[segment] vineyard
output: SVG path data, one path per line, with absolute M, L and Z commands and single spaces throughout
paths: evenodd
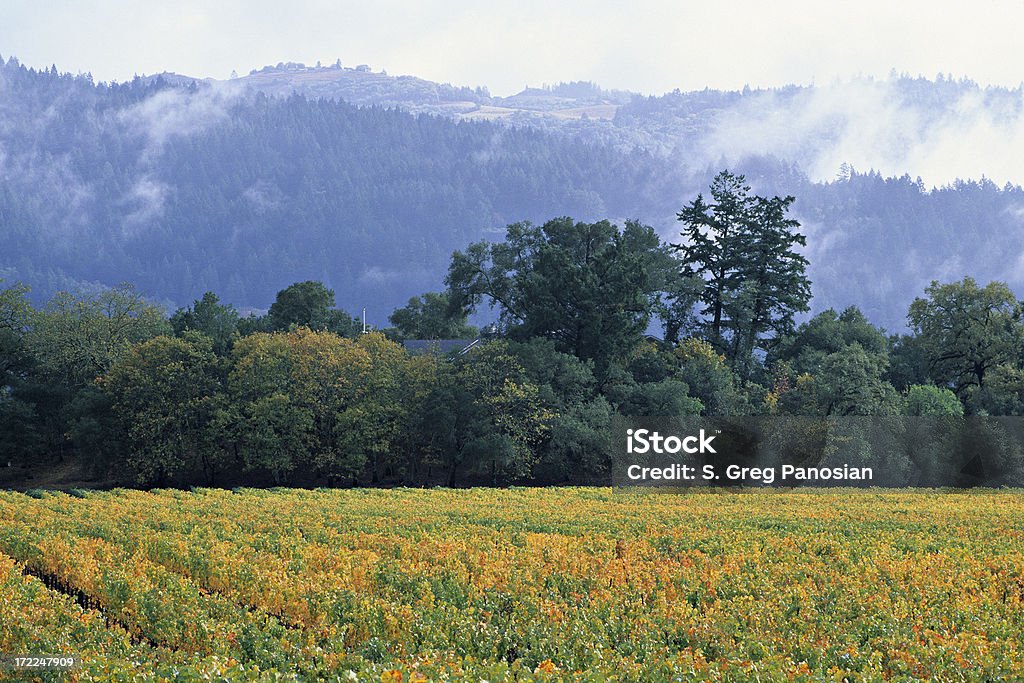
M 44 680 L 288 680 L 459 681 L 880 680 L 981 680 L 1024 679 L 1024 500 L 1017 491 L 944 493 L 822 491 L 656 495 L 614 493 L 610 489 L 366 490 L 199 490 L 0 493 L 0 654 L 76 654 L 82 662 L 70 672 L 44 671 L 29 675 Z

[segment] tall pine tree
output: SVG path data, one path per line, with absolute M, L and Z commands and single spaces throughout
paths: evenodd
M 765 350 L 771 342 L 792 329 L 795 314 L 808 310 L 811 296 L 810 282 L 806 275 L 807 260 L 795 248 L 806 244 L 805 236 L 797 232 L 800 223 L 786 216 L 795 197 L 764 197 L 751 194 L 743 176 L 721 171 L 710 185 L 711 204 L 700 195 L 678 213 L 678 219 L 684 223 L 682 244 L 673 245 L 684 261 L 683 274 L 704 282 L 700 298 L 706 338 L 728 357 L 741 376 L 748 377 L 755 350 Z

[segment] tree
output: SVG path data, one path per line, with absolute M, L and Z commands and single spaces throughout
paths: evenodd
M 269 317 L 275 330 L 286 330 L 291 326 L 305 326 L 311 329 L 320 327 L 326 319 L 328 312 L 335 304 L 335 293 L 321 283 L 314 281 L 305 281 L 293 284 L 278 292 L 275 300 L 269 310 Z
M 742 284 L 744 269 L 738 236 L 753 209 L 753 198 L 746 196 L 750 188 L 743 184 L 744 178 L 722 170 L 713 180 L 710 189 L 714 203 L 708 205 L 701 194 L 690 204 L 682 208 L 676 217 L 685 224 L 682 234 L 687 243 L 673 245 L 674 249 L 682 253 L 684 275 L 704 281 L 704 287 L 699 300 L 704 304 L 703 314 L 710 317 L 707 327 L 709 339 L 717 346 L 723 345 L 724 331 L 728 328 L 727 309 L 728 301 L 739 289 Z
M 30 288 L 19 283 L 0 290 L 0 391 L 17 381 L 17 376 L 23 372 L 27 361 L 26 352 L 23 346 L 23 339 L 30 323 L 33 311 L 27 297 Z
M 447 293 L 427 292 L 422 297 L 416 296 L 410 298 L 407 306 L 395 310 L 388 319 L 397 329 L 401 338 L 434 340 L 441 339 L 470 339 L 478 336 L 478 329 L 467 324 L 466 315 L 460 311 L 452 311 Z
M 386 458 L 405 482 L 422 481 L 423 467 L 430 459 L 430 444 L 431 438 L 428 411 L 428 404 L 438 383 L 438 375 L 442 368 L 447 366 L 447 362 L 434 354 L 408 355 L 403 362 L 402 376 L 397 389 L 402 411 L 397 437 L 391 441 L 391 451 Z
M 26 400 L 22 390 L 28 379 L 32 364 L 30 356 L 24 346 L 24 338 L 33 313 L 27 297 L 29 288 L 19 283 L 0 290 L 0 434 L 4 435 L 0 442 L 0 466 L 16 461 L 28 461 L 39 449 L 38 417 L 35 404 Z
M 338 416 L 339 429 L 349 452 L 357 454 L 369 464 L 371 483 L 378 483 L 384 466 L 398 464 L 398 455 L 394 451 L 409 423 L 409 411 L 419 407 L 415 402 L 418 393 L 412 390 L 416 378 L 410 371 L 410 357 L 402 347 L 375 331 L 360 336 L 356 342 L 357 346 L 364 351 L 369 362 L 356 387 L 356 397 Z
M 998 365 L 1018 362 L 1024 333 L 1021 324 L 1021 308 L 1016 298 L 1005 283 L 993 282 L 982 288 L 970 277 L 959 282 L 941 284 L 934 280 L 926 290 L 927 298 L 917 298 L 911 303 L 908 319 L 915 333 L 921 338 L 932 378 L 942 385 L 949 386 L 966 405 L 971 405 L 972 396 L 985 388 L 989 372 Z
M 911 334 L 900 334 L 891 336 L 890 368 L 888 372 L 888 378 L 895 388 L 901 391 L 905 391 L 910 387 L 916 385 L 934 384 L 931 374 L 930 352 L 927 347 L 926 340 L 922 337 Z
M 33 456 L 37 455 L 43 444 L 38 431 L 39 420 L 34 404 L 13 398 L 0 397 L 0 434 L 5 435 L 0 441 L 0 467 L 15 463 L 25 463 L 31 461 Z
M 808 372 L 796 374 L 785 360 L 776 365 L 775 385 L 766 400 L 771 412 L 786 415 L 811 416 L 874 416 L 898 414 L 901 406 L 898 394 L 885 378 L 887 367 L 887 357 L 881 354 L 869 353 L 856 341 L 822 357 L 813 375 Z
M 232 352 L 228 386 L 232 414 L 224 417 L 226 428 L 234 435 L 236 451 L 248 468 L 268 471 L 279 481 L 284 481 L 290 471 L 302 466 L 315 467 L 331 476 L 354 477 L 366 463 L 365 448 L 353 443 L 343 416 L 356 401 L 371 363 L 367 352 L 352 341 L 333 333 L 301 327 L 288 332 L 258 333 L 239 339 Z
M 696 306 L 703 290 L 703 285 L 696 277 L 669 277 L 665 286 L 664 294 L 656 306 L 656 313 L 661 322 L 664 340 L 670 344 L 678 343 L 682 334 L 697 334 L 701 326 L 695 311 Z
M 229 353 L 238 331 L 240 316 L 233 306 L 221 304 L 217 296 L 212 292 L 206 292 L 200 300 L 194 301 L 191 307 L 178 309 L 169 320 L 176 336 L 182 336 L 186 330 L 198 331 L 210 338 L 213 342 L 213 351 L 221 357 Z
M 293 284 L 278 292 L 275 300 L 269 310 L 268 316 L 271 330 L 284 331 L 294 327 L 307 327 L 313 330 L 327 330 L 343 336 L 355 336 L 357 325 L 353 318 L 346 313 L 335 309 L 335 293 L 321 282 L 313 281 L 306 281 Z
M 744 396 L 736 388 L 736 378 L 726 363 L 725 357 L 714 350 L 708 342 L 693 337 L 683 341 L 674 351 L 674 355 L 679 363 L 673 378 L 683 381 L 687 385 L 689 394 L 700 401 L 703 407 L 702 414 L 719 416 L 747 414 L 750 410 Z
M 909 416 L 945 416 L 962 417 L 964 413 L 962 405 L 954 393 L 948 389 L 927 385 L 914 385 L 909 387 L 903 398 L 902 414 Z
M 548 467 L 549 476 L 563 477 L 600 474 L 607 471 L 611 463 L 615 440 L 612 425 L 613 408 L 603 396 L 597 396 L 589 400 L 569 403 L 564 409 L 557 412 L 551 421 L 549 438 L 545 440 L 539 453 L 542 464 Z
M 666 379 L 656 382 L 638 383 L 627 375 L 607 387 L 605 395 L 619 413 L 631 416 L 665 417 L 669 416 L 700 415 L 704 409 L 700 400 L 689 396 L 689 387 L 683 382 L 676 379 Z
M 842 349 L 825 357 L 820 364 L 819 372 L 815 377 L 819 414 L 827 416 L 874 415 L 892 415 L 897 413 L 899 408 L 898 393 L 884 378 L 888 360 L 877 354 L 868 354 L 857 341 Z
M 724 352 L 743 378 L 749 376 L 750 355 L 791 330 L 795 313 L 806 311 L 811 296 L 810 283 L 805 274 L 808 261 L 795 249 L 806 244 L 805 236 L 797 232 L 800 223 L 786 216 L 794 198 L 752 196 L 743 176 L 721 171 L 711 184 L 712 203 L 707 203 L 701 195 L 679 212 L 677 218 L 686 225 L 681 234 L 685 242 L 672 246 L 682 256 L 682 276 L 704 282 L 700 297 L 706 337 L 716 348 Z
M 256 397 L 241 406 L 230 405 L 228 410 L 218 416 L 218 423 L 223 433 L 232 436 L 235 455 L 241 460 L 246 469 L 268 472 L 278 484 L 286 482 L 290 472 L 303 465 L 309 465 L 311 458 L 311 449 L 315 447 L 313 415 L 295 402 L 288 393 L 276 392 L 269 395 Z
M 614 364 L 602 387 L 603 394 L 620 414 L 634 416 L 668 416 L 701 414 L 703 407 L 700 401 L 690 396 L 688 386 L 673 375 L 675 368 L 675 357 L 662 345 L 646 340 L 636 346 L 625 362 Z
M 30 329 L 25 339 L 28 349 L 36 359 L 41 372 L 51 379 L 72 388 L 84 387 L 108 370 L 115 361 L 130 350 L 132 345 L 171 331 L 162 310 L 157 306 L 148 303 L 129 285 L 123 285 L 92 295 L 60 292 L 32 317 Z
M 812 374 L 816 373 L 825 357 L 841 350 L 853 343 L 858 343 L 866 353 L 884 356 L 889 354 L 890 342 L 883 332 L 870 323 L 858 308 L 850 306 L 838 314 L 832 309 L 821 312 L 799 326 L 793 333 L 780 338 L 768 358 L 769 365 L 782 361 L 787 362 L 796 373 L 808 372 Z
M 992 368 L 986 375 L 985 387 L 974 396 L 974 406 L 977 412 L 995 416 L 1019 416 L 1024 415 L 1024 368 L 1012 363 L 1005 363 Z
M 438 461 L 447 471 L 447 485 L 453 486 L 460 471 L 488 473 L 494 483 L 507 478 L 515 479 L 530 476 L 537 461 L 535 446 L 544 439 L 553 416 L 540 400 L 538 387 L 529 380 L 521 363 L 512 355 L 505 342 L 492 342 L 478 346 L 439 369 L 436 384 L 426 404 L 424 426 L 431 438 L 430 446 Z
M 614 438 L 612 431 L 612 407 L 606 398 L 598 394 L 598 387 L 590 364 L 572 355 L 556 350 L 554 342 L 548 339 L 536 338 L 521 343 L 508 343 L 508 349 L 522 365 L 529 381 L 538 386 L 538 403 L 552 413 L 546 438 L 534 447 L 538 461 L 534 473 L 550 481 L 588 474 L 592 475 L 607 471 L 611 460 Z
M 215 412 L 223 400 L 219 366 L 210 338 L 191 331 L 183 338 L 159 336 L 131 347 L 128 352 L 117 359 L 99 383 L 112 398 L 114 414 L 126 435 L 126 464 L 140 483 L 164 483 L 169 476 L 201 466 L 211 481 L 219 459 L 215 436 L 211 427 Z
M 593 362 L 596 375 L 601 378 L 615 358 L 624 358 L 641 339 L 672 270 L 672 262 L 652 228 L 630 221 L 621 229 L 607 221 L 584 223 L 561 217 L 538 227 L 526 222 L 508 225 L 505 242 L 496 244 L 481 242 L 454 254 L 446 281 L 453 308 L 464 312 L 474 310 L 484 297 L 499 308 L 501 324 L 511 338 L 523 341 L 537 336 L 553 340 L 558 350 Z
M 39 431 L 48 451 L 62 458 L 69 444 L 81 449 L 84 444 L 76 437 L 97 432 L 90 425 L 106 424 L 109 416 L 102 413 L 108 404 L 96 395 L 95 379 L 104 374 L 136 344 L 170 331 L 162 309 L 147 302 L 128 284 L 94 294 L 59 292 L 41 309 L 33 313 L 23 339 L 25 351 L 32 357 L 33 370 L 21 393 L 34 405 L 41 420 Z M 89 444 L 103 450 L 117 445 L 90 438 Z M 89 450 L 92 458 L 103 455 L 94 448 Z

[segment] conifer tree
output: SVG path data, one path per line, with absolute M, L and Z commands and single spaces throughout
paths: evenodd
M 806 243 L 804 235 L 797 232 L 800 223 L 786 216 L 795 197 L 764 197 L 751 194 L 744 177 L 725 170 L 718 174 L 710 186 L 711 203 L 700 195 L 677 214 L 685 226 L 681 234 L 685 242 L 673 246 L 683 259 L 682 275 L 703 282 L 701 295 L 704 334 L 709 342 L 725 354 L 743 377 L 748 376 L 753 352 L 767 348 L 771 342 L 792 329 L 794 314 L 807 310 L 811 295 L 810 282 L 806 276 L 807 259 L 795 250 Z

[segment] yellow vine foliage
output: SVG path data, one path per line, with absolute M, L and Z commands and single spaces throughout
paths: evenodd
M 1017 491 L 940 492 L 822 491 L 645 495 L 596 489 L 116 491 L 81 494 L 0 492 L 0 653 L 75 654 L 82 659 L 71 680 L 181 679 L 426 681 L 431 680 L 659 681 L 678 680 L 1019 680 L 1024 678 L 1024 500 Z

